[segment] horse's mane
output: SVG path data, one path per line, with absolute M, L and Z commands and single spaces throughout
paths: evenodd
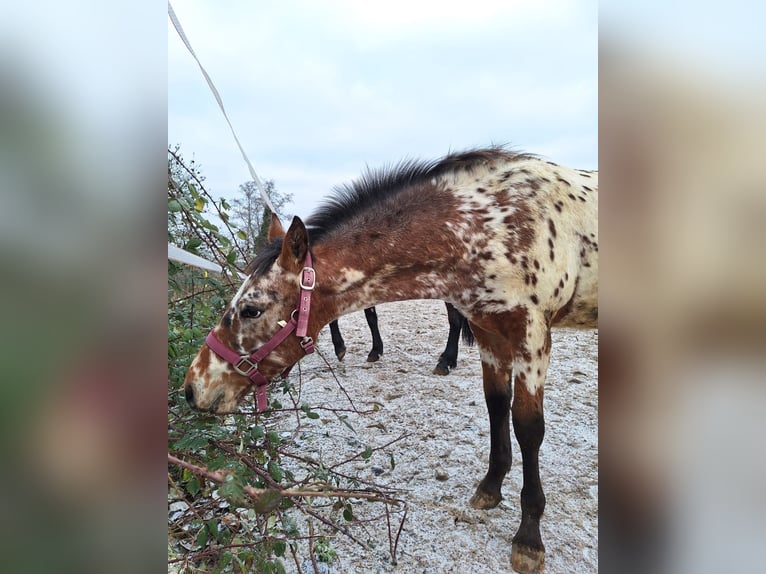
M 334 188 L 333 193 L 306 221 L 311 241 L 318 241 L 345 222 L 353 219 L 358 215 L 385 202 L 402 191 L 448 173 L 463 171 L 470 171 L 480 165 L 485 165 L 501 159 L 505 161 L 530 157 L 529 155 L 511 152 L 500 145 L 487 148 L 470 150 L 457 153 L 451 153 L 441 159 L 428 161 L 408 159 L 379 169 L 367 168 L 359 178 L 351 182 Z
M 499 160 L 511 161 L 535 157 L 531 154 L 520 153 L 509 151 L 503 146 L 491 146 L 491 147 L 451 153 L 441 159 L 428 161 L 408 159 L 391 166 L 378 169 L 367 168 L 361 176 L 350 183 L 335 187 L 332 194 L 306 221 L 310 241 L 314 243 L 321 240 L 345 223 L 393 198 L 402 191 L 449 173 L 472 170 L 482 165 L 488 165 Z M 262 275 L 270 269 L 279 254 L 282 241 L 278 239 L 264 247 L 250 266 L 249 271 Z

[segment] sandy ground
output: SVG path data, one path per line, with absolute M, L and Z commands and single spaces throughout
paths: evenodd
M 362 312 L 341 318 L 340 325 L 349 351 L 341 364 L 336 361 L 327 330 L 320 336 L 319 347 L 357 407 L 364 410 L 376 402 L 381 408 L 370 415 L 348 415 L 354 432 L 324 410 L 319 419 L 303 421 L 304 432 L 295 446 L 305 455 L 320 457 L 328 463 L 345 459 L 368 446 L 376 448 L 407 432 L 413 434 L 369 458 L 349 463 L 343 468 L 362 479 L 399 490 L 397 496 L 407 501 L 409 511 L 399 543 L 396 566 L 392 564 L 385 520 L 371 522 L 361 534 L 373 549 L 368 551 L 341 536 L 331 540 L 339 558 L 326 572 L 343 573 L 359 572 L 413 574 L 510 572 L 510 545 L 520 520 L 521 460 L 514 438 L 514 466 L 504 481 L 502 504 L 489 511 L 473 510 L 467 502 L 488 467 L 489 425 L 483 397 L 478 350 L 461 345 L 458 366 L 446 378 L 430 374 L 445 343 L 448 327 L 443 302 L 413 301 L 378 306 L 378 313 L 385 350 L 381 362 L 369 364 L 365 360 L 372 342 Z M 548 573 L 584 574 L 597 572 L 598 529 L 597 420 L 597 331 L 554 330 L 551 363 L 545 389 L 546 436 L 540 454 L 541 479 L 548 502 L 541 525 Z M 315 355 L 302 360 L 301 400 L 315 406 L 348 407 L 348 402 L 323 360 Z M 380 512 L 381 505 L 355 505 L 355 514 Z

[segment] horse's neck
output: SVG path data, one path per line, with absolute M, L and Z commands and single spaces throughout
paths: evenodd
M 454 250 L 443 243 L 433 244 L 433 237 L 413 238 L 405 242 L 381 238 L 375 241 L 360 243 L 347 238 L 326 241 L 314 246 L 318 288 L 335 317 L 387 302 L 415 299 L 445 299 L 453 286 L 455 261 Z M 420 240 L 430 241 L 432 248 L 426 250 Z

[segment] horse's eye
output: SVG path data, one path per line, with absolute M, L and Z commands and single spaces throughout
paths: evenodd
M 262 310 L 251 306 L 243 308 L 240 314 L 242 318 L 251 319 L 257 318 L 262 315 Z

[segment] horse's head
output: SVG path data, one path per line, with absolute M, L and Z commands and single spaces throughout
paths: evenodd
M 244 281 L 223 315 L 192 362 L 185 377 L 184 390 L 189 404 L 196 409 L 220 413 L 234 410 L 240 401 L 254 385 L 263 385 L 296 363 L 305 353 L 313 350 L 312 342 L 317 332 L 296 333 L 301 331 L 299 318 L 303 317 L 305 330 L 309 312 L 298 314 L 299 293 L 302 300 L 307 291 L 313 288 L 313 270 L 304 271 L 309 250 L 307 231 L 302 221 L 295 217 L 286 235 L 277 217 L 273 215 L 268 237 L 269 243 L 256 258 L 251 275 Z M 264 407 L 259 396 L 259 410 Z

